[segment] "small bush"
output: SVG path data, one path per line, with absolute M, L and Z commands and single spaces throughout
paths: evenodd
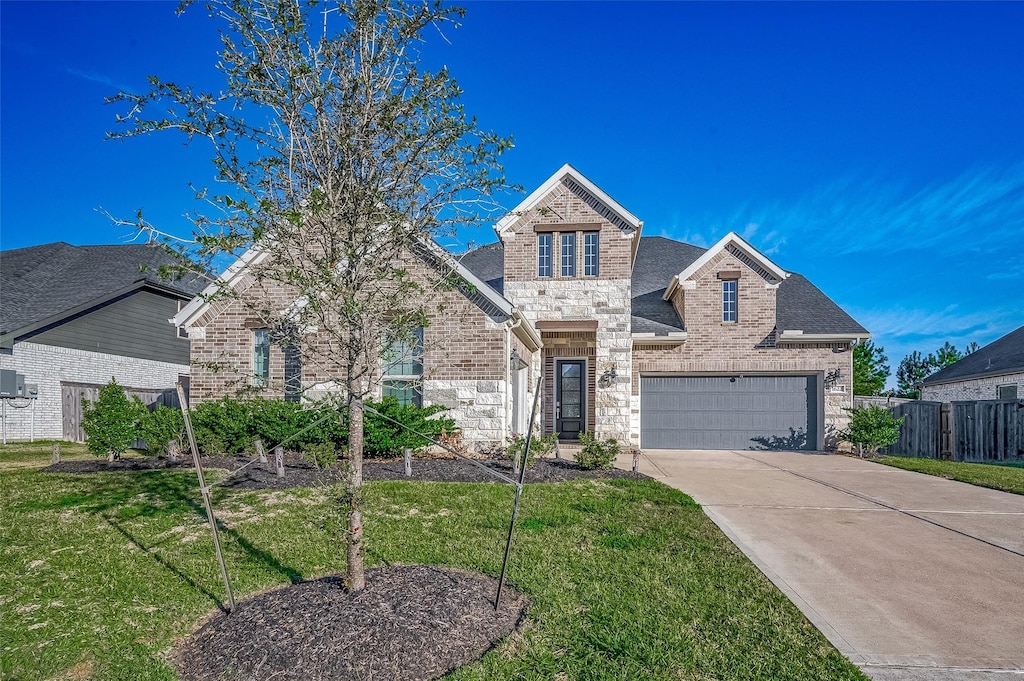
M 603 441 L 599 440 L 592 434 L 588 432 L 582 432 L 579 439 L 581 447 L 575 456 L 576 462 L 579 467 L 585 470 L 610 469 L 621 450 L 621 445 L 615 438 L 609 438 Z
M 367 401 L 367 405 L 388 418 L 400 422 L 401 426 L 370 412 L 366 413 L 364 421 L 364 456 L 394 456 L 402 453 L 404 449 L 419 450 L 431 445 L 430 440 L 439 440 L 444 435 L 449 437 L 458 430 L 453 419 L 436 415 L 448 410 L 442 406 L 418 407 L 411 405 L 401 405 L 395 397 L 386 397 L 379 402 Z M 429 440 L 410 431 L 415 431 L 430 438 Z
M 112 377 L 108 384 L 100 388 L 97 401 L 93 403 L 83 399 L 82 427 L 87 437 L 87 449 L 96 456 L 107 456 L 111 461 L 123 454 L 137 437 L 139 422 L 147 411 L 139 398 L 129 399 L 121 385 Z
M 850 424 L 848 430 L 841 432 L 839 436 L 857 446 L 861 449 L 862 456 L 865 449 L 871 455 L 876 454 L 880 448 L 894 444 L 899 440 L 901 426 L 905 417 L 896 419 L 888 409 L 875 405 L 864 407 L 856 407 L 847 410 L 851 416 Z
M 163 455 L 167 453 L 168 443 L 174 441 L 180 451 L 185 450 L 186 433 L 183 418 L 180 409 L 163 406 L 158 406 L 155 410 L 144 412 L 139 421 L 138 437 L 145 441 L 150 455 Z
M 312 464 L 319 470 L 323 470 L 331 466 L 336 463 L 338 459 L 337 448 L 333 442 L 322 442 L 320 443 L 311 443 L 304 446 L 303 452 L 305 460 Z
M 542 458 L 553 453 L 558 443 L 558 433 L 543 436 L 535 434 L 531 440 L 529 451 L 526 458 L 525 466 L 529 468 L 538 458 Z M 513 461 L 522 456 L 526 440 L 525 436 L 517 434 L 513 435 L 505 449 L 506 456 Z
M 198 448 L 204 453 L 210 455 L 239 453 L 251 447 L 253 438 L 249 432 L 248 408 L 244 402 L 228 397 L 219 401 L 199 403 L 190 412 Z

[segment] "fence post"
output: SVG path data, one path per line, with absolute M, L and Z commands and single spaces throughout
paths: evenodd
M 411 477 L 412 473 L 411 460 L 411 449 L 405 447 L 404 452 L 404 469 L 406 477 Z
M 52 450 L 52 458 L 51 460 L 53 464 L 58 464 L 61 460 L 61 448 L 60 444 L 54 444 Z
M 258 456 L 260 463 L 267 463 L 268 461 L 263 443 L 260 439 L 254 439 L 254 447 Z
M 283 459 L 284 451 L 282 446 L 278 445 L 274 449 L 277 478 L 284 478 L 285 472 Z

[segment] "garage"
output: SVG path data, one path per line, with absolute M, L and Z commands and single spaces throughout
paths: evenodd
M 817 380 L 815 376 L 737 376 L 641 376 L 641 447 L 648 449 L 770 449 L 815 450 L 818 442 L 818 411 Z

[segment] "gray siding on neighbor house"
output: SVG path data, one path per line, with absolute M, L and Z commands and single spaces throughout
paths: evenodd
M 53 346 L 185 365 L 189 364 L 189 340 L 177 337 L 176 328 L 167 321 L 178 311 L 177 299 L 144 290 L 138 290 L 58 324 L 17 340 Z
M 646 449 L 816 449 L 817 443 L 818 402 L 816 378 L 809 376 L 641 376 L 641 446 Z

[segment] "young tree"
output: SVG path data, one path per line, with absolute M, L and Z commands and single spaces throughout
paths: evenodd
M 447 255 L 439 252 L 431 238 L 459 227 L 491 221 L 500 209 L 492 193 L 506 186 L 498 157 L 511 142 L 483 130 L 463 112 L 458 86 L 445 68 L 434 72 L 421 69 L 417 50 L 424 33 L 455 24 L 464 10 L 434 2 L 365 0 L 213 0 L 205 5 L 222 25 L 220 63 L 226 84 L 221 94 L 204 93 L 153 78 L 147 94 L 120 93 L 114 100 L 129 106 L 119 138 L 172 129 L 212 144 L 218 179 L 230 189 L 223 195 L 200 194 L 217 212 L 196 217 L 195 253 L 205 258 L 249 248 L 266 256 L 249 260 L 252 283 L 239 298 L 272 330 L 275 341 L 301 353 L 302 361 L 343 388 L 348 411 L 350 480 L 343 497 L 348 520 L 348 579 L 351 590 L 363 589 L 362 478 L 363 418 L 361 403 L 378 380 L 381 346 L 412 341 L 416 328 L 424 325 L 436 291 L 453 284 Z M 430 282 L 415 274 L 413 252 L 434 264 Z M 281 290 L 289 291 L 294 302 L 283 310 L 271 300 Z
M 869 340 L 855 346 L 853 350 L 853 387 L 855 395 L 866 396 L 880 395 L 890 374 L 890 368 L 883 348 L 875 345 Z
M 87 449 L 96 456 L 106 456 L 110 462 L 120 457 L 137 437 L 139 422 L 146 412 L 144 405 L 137 398 L 129 399 L 123 387 L 112 377 L 109 383 L 100 388 L 97 401 L 90 404 L 83 396 L 83 409 L 81 425 L 87 437 Z
M 929 354 L 927 360 L 933 371 L 937 371 L 958 361 L 964 357 L 964 353 L 962 353 L 952 344 L 946 341 L 943 346 L 934 353 Z
M 896 443 L 899 439 L 901 425 L 905 417 L 896 419 L 889 410 L 876 405 L 871 405 L 867 407 L 857 407 L 847 410 L 851 416 L 849 428 L 840 435 L 843 439 L 857 445 L 861 457 L 865 449 L 873 455 L 882 447 Z

